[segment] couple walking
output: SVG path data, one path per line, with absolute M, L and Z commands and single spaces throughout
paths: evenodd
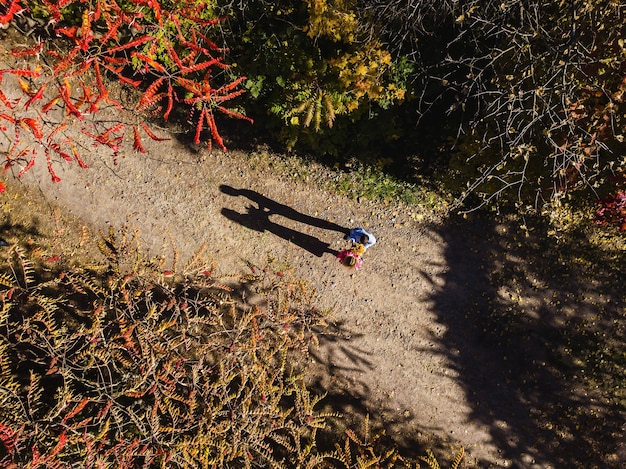
M 299 246 L 319 257 L 329 252 L 337 256 L 342 264 L 348 267 L 358 269 L 362 263 L 362 254 L 377 241 L 373 235 L 362 228 L 355 228 L 348 230 L 343 226 L 305 214 L 250 189 L 237 189 L 222 183 L 219 188 L 222 193 L 235 197 L 244 196 L 257 206 L 247 205 L 247 212 L 241 213 L 225 207 L 221 211 L 222 215 L 248 228 L 261 232 L 270 232 Z M 303 233 L 275 221 L 275 217 L 281 217 L 290 219 L 296 222 L 328 230 L 337 231 L 345 234 L 344 240 L 350 241 L 351 245 L 339 253 L 328 245 L 312 235 Z
M 344 239 L 350 242 L 351 246 L 341 251 L 336 255 L 340 263 L 345 266 L 356 270 L 360 269 L 363 261 L 362 257 L 367 249 L 376 243 L 376 239 L 373 235 L 360 227 L 349 230 Z

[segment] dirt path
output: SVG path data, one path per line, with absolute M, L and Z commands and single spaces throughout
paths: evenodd
M 38 165 L 24 179 L 31 188 L 39 187 L 48 200 L 102 231 L 123 226 L 139 229 L 144 246 L 153 253 L 169 253 L 173 242 L 183 258 L 190 256 L 204 241 L 217 258 L 222 275 L 245 271 L 245 260 L 262 265 L 270 256 L 292 267 L 297 275 L 317 290 L 317 304 L 332 311 L 338 334 L 328 336 L 314 356 L 330 371 L 328 376 L 386 421 L 392 434 L 410 429 L 449 441 L 452 448 L 466 447 L 466 463 L 480 461 L 506 467 L 490 437 L 489 429 L 470 421 L 471 408 L 464 389 L 455 378 L 458 373 L 439 348 L 447 326 L 438 323 L 432 306 L 434 294 L 445 287 L 443 277 L 447 268 L 443 250 L 445 246 L 437 230 L 414 221 L 405 213 L 397 213 L 393 207 L 366 202 L 360 203 L 330 194 L 305 183 L 295 183 L 267 169 L 251 169 L 244 155 L 214 153 L 198 163 L 198 156 L 175 140 L 149 144 L 147 156 L 123 152 L 116 167 L 109 156 L 93 154 L 87 171 L 68 164 L 59 165 L 60 184 L 52 184 L 43 164 Z M 375 234 L 379 242 L 367 251 L 363 268 L 355 273 L 340 266 L 331 252 L 345 246 L 341 233 L 332 229 L 364 226 Z M 270 205 L 271 212 L 260 223 L 258 205 Z
M 110 156 L 92 152 L 87 170 L 65 163 L 56 166 L 62 183 L 52 184 L 42 160 L 23 179 L 27 187 L 92 227 L 106 233 L 109 227 L 138 229 L 146 251 L 170 257 L 175 245 L 182 263 L 204 243 L 218 263 L 218 276 L 247 272 L 247 261 L 262 266 L 270 258 L 316 289 L 316 306 L 331 310 L 332 326 L 312 354 L 312 369 L 319 375 L 333 405 L 346 415 L 370 413 L 405 450 L 423 454 L 424 448 L 436 448 L 451 458 L 462 445 L 467 453 L 462 467 L 558 468 L 562 467 L 617 468 L 626 463 L 626 416 L 618 401 L 609 399 L 601 386 L 589 387 L 575 373 L 586 373 L 594 359 L 591 355 L 569 356 L 556 350 L 579 340 L 592 340 L 587 350 L 598 350 L 596 336 L 622 338 L 625 299 L 616 278 L 623 278 L 618 266 L 595 269 L 564 262 L 555 244 L 540 237 L 529 240 L 513 226 L 498 225 L 488 218 L 441 224 L 415 221 L 421 217 L 391 205 L 354 201 L 321 190 L 313 180 L 294 179 L 275 157 L 267 159 L 236 153 L 199 154 L 175 140 L 163 142 L 146 142 L 146 156 L 123 150 L 115 167 Z M 361 225 L 374 233 L 379 241 L 367 251 L 361 271 L 346 270 L 333 255 L 344 246 L 342 230 Z

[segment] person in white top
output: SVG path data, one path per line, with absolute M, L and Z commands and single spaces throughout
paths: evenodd
M 376 243 L 376 239 L 373 234 L 370 233 L 359 227 L 351 229 L 344 239 L 350 241 L 354 244 L 362 244 L 365 249 L 369 248 Z

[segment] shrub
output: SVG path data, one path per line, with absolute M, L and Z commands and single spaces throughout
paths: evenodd
M 303 285 L 273 271 L 260 269 L 232 281 L 265 299 L 253 307 L 244 306 L 234 288 L 211 276 L 213 266 L 198 254 L 181 269 L 163 271 L 162 259 L 143 259 L 128 233 L 112 234 L 100 244 L 108 262 L 99 268 L 66 270 L 48 279 L 40 278 L 36 264 L 19 245 L 12 247 L 0 274 L 2 315 L 0 339 L 1 356 L 0 437 L 4 446 L 0 452 L 3 467 L 57 467 L 67 464 L 95 467 L 112 464 L 116 467 L 150 467 L 167 463 L 167 467 L 221 467 L 229 463 L 244 467 L 258 464 L 273 465 L 288 457 L 290 461 L 310 462 L 324 457 L 313 452 L 316 430 L 324 426 L 324 416 L 314 409 L 320 397 L 311 396 L 304 384 L 299 361 L 313 339 L 312 327 L 322 324 L 324 315 L 309 304 L 310 294 Z
M 342 468 L 372 465 L 385 468 L 414 467 L 416 462 L 402 458 L 381 431 L 373 432 L 367 417 L 359 431 L 347 429 L 344 435 L 324 435 L 328 449 L 318 447 L 319 434 L 336 414 L 318 410 L 324 395 L 313 395 L 307 387 L 306 360 L 310 345 L 316 343 L 316 329 L 325 325 L 325 314 L 311 305 L 312 292 L 287 272 L 274 270 L 272 262 L 262 268 L 249 264 L 249 273 L 223 278 L 213 277 L 214 266 L 201 249 L 184 265 L 178 266 L 176 252 L 172 266 L 166 269 L 163 257 L 145 258 L 137 246 L 135 233 L 113 232 L 99 243 L 105 262 L 56 270 L 40 249 L 27 250 L 18 245 L 10 246 L 0 267 L 0 465 L 7 468 L 79 466 L 83 468 L 110 467 L 311 467 Z M 431 452 L 423 459 L 431 467 L 439 467 Z M 457 467 L 463 454 L 460 450 L 452 467 Z
M 206 141 L 210 148 L 213 141 L 225 151 L 226 147 L 216 125 L 214 115 L 216 111 L 235 118 L 251 120 L 239 111 L 225 107 L 225 103 L 244 92 L 238 87 L 245 77 L 235 77 L 223 60 L 223 50 L 211 39 L 213 27 L 223 21 L 197 0 L 130 0 L 98 0 L 89 3 L 79 0 L 52 2 L 45 0 L 1 0 L 5 12 L 0 18 L 0 25 L 15 24 L 17 13 L 29 14 L 48 28 L 50 35 L 36 41 L 32 46 L 16 48 L 12 53 L 14 63 L 0 69 L 0 102 L 3 107 L 0 120 L 6 154 L 6 168 L 24 162 L 20 176 L 32 166 L 40 153 L 44 153 L 53 182 L 60 180 L 53 170 L 53 158 L 58 157 L 87 166 L 79 148 L 94 145 L 108 147 L 115 158 L 124 139 L 131 138 L 135 151 L 145 152 L 142 135 L 158 140 L 139 112 L 149 110 L 167 120 L 176 106 L 186 107 L 195 123 L 194 143 Z M 136 111 L 133 122 L 122 121 L 118 115 L 112 119 L 106 108 Z M 138 90 L 129 101 L 115 96 L 115 89 L 120 85 Z M 7 96 L 8 91 L 19 86 L 22 96 Z M 32 137 L 26 142 L 20 138 L 24 130 Z M 78 126 L 78 132 L 70 133 L 73 124 Z M 77 133 L 88 141 L 81 141 Z
M 623 155 L 626 108 L 624 75 L 626 52 L 623 41 L 624 27 L 622 4 L 613 0 L 587 1 L 559 5 L 537 1 L 525 2 L 515 0 L 507 2 L 485 2 L 479 5 L 456 5 L 448 17 L 449 41 L 445 50 L 446 60 L 432 66 L 428 72 L 432 82 L 438 82 L 447 110 L 446 115 L 458 123 L 453 156 L 456 185 L 468 183 L 463 198 L 472 194 L 481 196 L 481 203 L 511 201 L 534 209 L 576 191 L 595 198 L 595 192 L 607 183 L 607 177 Z
M 223 10 L 233 16 L 227 25 L 227 35 L 233 38 L 231 54 L 248 78 L 244 84 L 250 91 L 250 98 L 246 104 L 263 118 L 263 129 L 257 129 L 267 134 L 270 130 L 276 139 L 289 149 L 299 146 L 323 155 L 327 153 L 335 155 L 346 150 L 352 140 L 350 130 L 336 124 L 340 119 L 350 123 L 372 112 L 372 108 L 388 107 L 404 98 L 404 86 L 395 77 L 391 56 L 382 42 L 365 31 L 364 20 L 353 2 L 317 0 L 267 2 L 263 0 L 245 2 L 227 2 L 230 9 Z

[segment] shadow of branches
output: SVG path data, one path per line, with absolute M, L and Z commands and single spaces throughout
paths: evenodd
M 410 460 L 416 460 L 430 450 L 434 450 L 442 462 L 450 456 L 449 447 L 445 447 L 440 441 L 422 439 L 422 432 L 433 431 L 422 426 L 416 427 L 410 415 L 403 415 L 389 405 L 382 404 L 372 405 L 369 399 L 372 390 L 364 380 L 349 378 L 346 374 L 363 374 L 375 372 L 376 367 L 369 351 L 357 346 L 354 342 L 359 340 L 363 334 L 350 329 L 340 320 L 316 330 L 318 346 L 310 350 L 312 360 L 308 368 L 310 375 L 310 389 L 316 394 L 326 396 L 320 403 L 323 411 L 339 415 L 341 418 L 328 419 L 325 430 L 319 433 L 317 443 L 320 449 L 328 451 L 335 446 L 340 435 L 348 434 L 352 429 L 361 427 L 365 424 L 377 435 L 376 442 L 389 454 L 398 454 L 403 459 L 399 460 L 392 466 L 379 465 L 382 467 L 411 467 Z M 401 432 L 403 437 L 397 437 Z
M 442 276 L 442 286 L 432 294 L 439 322 L 447 329 L 442 338 L 432 337 L 440 342 L 448 360 L 458 372 L 472 411 L 470 419 L 489 428 L 494 443 L 513 467 L 622 467 L 626 460 L 626 402 L 623 383 L 626 376 L 626 353 L 623 282 L 625 272 L 624 255 L 600 252 L 582 236 L 567 242 L 559 242 L 545 235 L 545 226 L 531 226 L 528 235 L 513 222 L 497 224 L 484 214 L 469 220 L 453 220 L 441 229 L 440 233 L 447 246 L 445 252 L 448 269 Z

